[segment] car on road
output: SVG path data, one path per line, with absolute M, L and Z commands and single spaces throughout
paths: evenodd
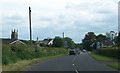
M 86 52 L 86 50 L 84 49 L 81 51 Z
M 75 49 L 70 49 L 69 54 L 70 55 L 75 55 L 80 54 L 80 52 L 79 48 L 73 48 Z
M 75 55 L 75 49 L 70 49 L 69 54 L 70 55 Z

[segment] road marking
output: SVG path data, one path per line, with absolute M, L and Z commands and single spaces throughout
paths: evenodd
M 74 56 L 73 62 L 74 64 L 75 58 Z
M 75 59 L 77 55 L 76 55 L 73 60 L 73 64 L 74 63 Z
M 75 71 L 76 73 L 80 73 L 76 70 Z
M 76 55 L 73 60 L 73 64 L 72 64 L 74 69 L 76 73 L 80 73 L 76 70 L 75 65 L 75 58 L 78 56 Z

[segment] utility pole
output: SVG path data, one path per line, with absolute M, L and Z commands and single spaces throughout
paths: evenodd
M 63 33 L 63 40 L 64 38 L 64 31 Z
M 30 27 L 29 25 L 30 29 L 30 42 L 32 45 L 32 34 L 31 23 L 31 8 L 29 6 L 29 23 Z

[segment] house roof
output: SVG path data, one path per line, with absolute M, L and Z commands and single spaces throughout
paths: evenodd
M 49 45 L 49 43 L 54 39 L 45 39 L 42 41 L 39 42 L 41 43 L 45 43 L 43 44 Z
M 14 39 L 14 40 L 7 38 L 0 38 L 1 41 L 2 39 L 2 43 L 5 44 L 13 44 L 17 42 L 22 43 L 20 44 L 25 44 L 24 41 L 25 40 L 18 40 Z
M 15 41 L 8 38 L 0 38 L 1 41 L 2 39 L 2 43 L 7 44 L 8 44 L 13 41 Z
M 11 44 L 25 44 L 25 43 L 19 40 L 16 40 L 10 43 Z
M 103 41 L 102 44 L 108 46 L 114 45 L 114 42 L 110 40 L 105 40 L 107 41 Z

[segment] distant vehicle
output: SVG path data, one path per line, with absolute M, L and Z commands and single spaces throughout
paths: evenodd
M 75 48 L 75 50 L 76 54 L 80 54 L 80 52 L 81 52 L 79 48 Z
M 84 49 L 81 51 L 86 52 L 86 50 Z
M 75 55 L 75 49 L 70 49 L 69 54 L 70 55 Z
M 69 54 L 70 55 L 75 55 L 80 54 L 80 52 L 79 48 L 73 48 L 75 49 L 70 49 Z

